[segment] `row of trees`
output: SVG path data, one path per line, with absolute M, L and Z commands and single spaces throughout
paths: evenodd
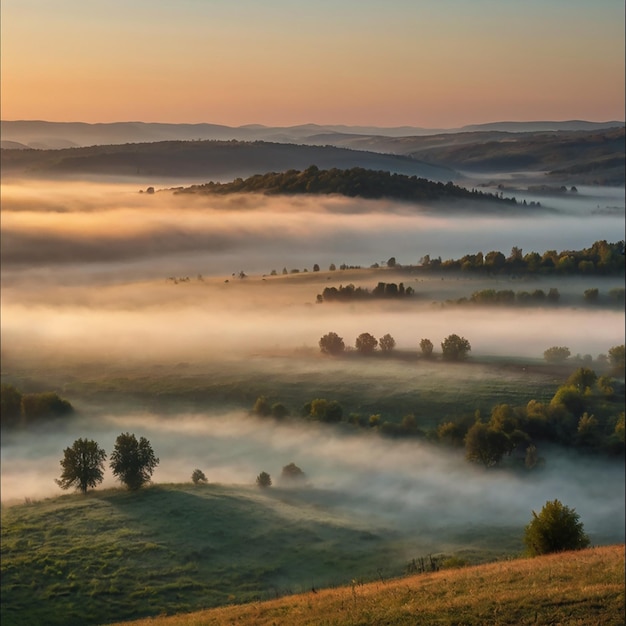
M 603 365 L 609 363 L 611 373 L 616 377 L 623 378 L 625 369 L 625 348 L 624 344 L 613 346 L 608 350 L 608 356 L 603 354 L 599 355 L 596 360 L 598 364 Z M 552 346 L 544 351 L 543 356 L 548 363 L 561 363 L 568 360 L 571 356 L 571 350 L 566 346 Z M 587 355 L 579 357 L 585 366 L 590 366 L 593 362 L 591 355 Z
M 306 478 L 306 474 L 294 463 L 292 462 L 282 468 L 281 477 L 281 482 L 286 485 L 301 485 L 305 484 Z M 264 471 L 263 471 L 256 477 L 256 485 L 261 488 L 266 488 L 272 486 L 272 480 L 270 474 Z
M 371 299 L 394 299 L 413 296 L 415 292 L 411 286 L 406 288 L 402 282 L 398 284 L 392 283 L 379 282 L 375 288 L 371 291 L 366 288 L 358 287 L 352 284 L 336 287 L 326 287 L 321 294 L 317 295 L 316 299 L 318 303 L 327 302 L 348 302 L 356 300 Z
M 360 354 L 371 354 L 379 347 L 381 352 L 389 353 L 396 347 L 396 341 L 389 333 L 378 339 L 369 333 L 362 333 L 356 338 L 354 347 Z M 455 334 L 451 334 L 441 342 L 442 357 L 447 360 L 456 361 L 464 359 L 471 350 L 471 346 L 468 340 Z M 329 332 L 320 338 L 319 342 L 320 352 L 331 355 L 339 355 L 347 349 L 343 339 L 336 332 Z M 427 337 L 420 340 L 420 349 L 423 357 L 432 358 L 434 345 Z
M 572 275 L 611 274 L 624 275 L 624 258 L 625 244 L 624 240 L 612 243 L 602 240 L 594 242 L 591 247 L 580 250 L 566 250 L 559 252 L 550 249 L 542 254 L 535 252 L 524 254 L 522 248 L 514 246 L 508 256 L 499 251 L 491 251 L 486 254 L 481 252 L 466 255 L 458 259 L 450 259 L 442 261 L 441 257 L 435 258 L 425 255 L 420 261 L 421 268 L 432 270 L 459 271 L 493 274 L 549 274 L 554 273 Z
M 155 455 L 150 443 L 144 436 L 137 439 L 135 435 L 127 432 L 119 435 L 116 440 L 114 448 L 110 458 L 110 467 L 114 475 L 130 490 L 137 490 L 151 481 L 151 477 L 160 460 Z M 63 489 L 75 488 L 84 493 L 90 488 L 94 488 L 102 482 L 104 477 L 104 466 L 107 456 L 105 451 L 93 440 L 80 438 L 74 441 L 73 445 L 64 450 L 64 455 L 60 462 L 62 470 L 60 478 L 54 481 Z M 198 474 L 195 478 L 202 479 Z
M 485 289 L 473 292 L 469 298 L 465 297 L 447 301 L 447 303 L 460 305 L 473 304 L 483 306 L 492 306 L 496 305 L 509 306 L 515 305 L 520 306 L 547 305 L 558 305 L 561 296 L 558 288 L 550 288 L 547 293 L 541 289 L 536 289 L 531 292 L 522 290 L 523 291 Z M 616 305 L 624 303 L 625 292 L 624 288 L 613 288 L 607 292 L 609 302 Z M 591 288 L 583 291 L 583 301 L 588 304 L 597 304 L 601 302 L 599 289 Z

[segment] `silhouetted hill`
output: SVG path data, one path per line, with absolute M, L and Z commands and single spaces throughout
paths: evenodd
M 309 146 L 262 142 L 214 141 L 169 141 L 165 142 L 88 147 L 57 150 L 1 150 L 2 175 L 58 177 L 121 176 L 148 178 L 168 178 L 232 180 L 237 177 L 296 168 L 304 169 L 314 164 L 321 168 L 340 168 L 361 167 L 369 169 L 389 171 L 441 181 L 453 180 L 457 174 L 449 168 L 423 163 L 411 157 L 400 155 L 389 155 L 325 146 Z
M 338 194 L 350 197 L 360 197 L 370 199 L 388 198 L 413 202 L 427 202 L 443 200 L 489 201 L 504 205 L 516 206 L 515 199 L 503 198 L 498 195 L 477 190 L 469 190 L 449 182 L 445 184 L 421 178 L 383 171 L 377 171 L 361 168 L 320 170 L 317 166 L 311 166 L 304 171 L 292 170 L 255 175 L 244 180 L 240 178 L 228 183 L 209 183 L 176 190 L 176 193 L 217 194 L 242 193 L 258 193 L 296 195 L 301 194 Z

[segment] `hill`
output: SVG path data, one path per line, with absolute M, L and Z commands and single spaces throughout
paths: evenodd
M 443 184 L 420 178 L 361 168 L 320 170 L 317 166 L 311 166 L 303 171 L 291 169 L 281 173 L 274 172 L 250 177 L 245 180 L 238 179 L 230 183 L 211 183 L 179 189 L 175 193 L 212 194 L 249 193 L 284 194 L 292 195 L 305 194 L 334 194 L 371 199 L 389 198 L 413 202 L 427 202 L 443 200 L 488 201 L 501 205 L 516 206 L 516 200 L 477 190 L 469 190 L 451 183 Z
M 487 624 L 519 626 L 528 624 L 539 625 L 557 624 L 564 625 L 602 624 L 606 626 L 624 624 L 624 546 L 620 545 L 489 564 L 461 569 L 447 570 L 362 585 L 354 581 L 351 587 L 314 591 L 264 602 L 214 609 L 192 614 L 127 622 L 125 626 L 219 626 L 227 624 L 253 624 L 257 626 L 353 625 L 384 624 L 389 626 L 450 625 L 480 626 Z
M 39 149 L 53 149 L 96 145 L 153 142 L 175 140 L 217 140 L 262 141 L 293 143 L 310 143 L 309 138 L 319 135 L 328 136 L 330 145 L 339 145 L 332 140 L 334 135 L 339 141 L 345 136 L 361 136 L 397 138 L 423 136 L 446 133 L 485 132 L 489 131 L 520 132 L 590 130 L 600 130 L 624 125 L 623 121 L 594 122 L 574 120 L 570 121 L 500 122 L 467 126 L 457 129 L 436 129 L 406 126 L 398 127 L 383 127 L 307 124 L 285 127 L 272 127 L 256 124 L 233 127 L 211 123 L 180 124 L 133 122 L 100 123 L 92 124 L 77 122 L 52 122 L 36 120 L 2 120 L 0 124 L 3 148 L 15 148 L 20 147 L 9 143 L 23 144 L 27 147 Z
M 137 177 L 144 179 L 167 178 L 232 180 L 237 177 L 291 169 L 304 169 L 314 164 L 321 168 L 339 168 L 360 167 L 376 170 L 382 170 L 446 182 L 456 178 L 456 173 L 449 168 L 423 163 L 411 157 L 399 155 L 388 155 L 327 146 L 309 146 L 266 142 L 212 141 L 164 141 L 164 142 L 98 146 L 54 150 L 1 150 L 1 164 L 3 176 L 74 177 L 114 176 Z

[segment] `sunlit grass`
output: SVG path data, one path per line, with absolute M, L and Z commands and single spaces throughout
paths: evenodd
M 481 626 L 485 624 L 518 626 L 534 624 L 545 625 L 554 624 L 584 626 L 592 624 L 615 626 L 624 625 L 624 545 L 551 555 L 534 559 L 523 559 L 432 573 L 363 585 L 356 582 L 342 588 L 324 590 L 258 603 L 220 608 L 193 614 L 131 622 L 135 626 L 219 626 L 231 624 L 310 626 L 314 625 L 339 626 L 377 624 L 392 626 L 411 625 Z

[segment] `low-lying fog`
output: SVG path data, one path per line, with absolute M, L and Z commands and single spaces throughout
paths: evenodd
M 276 487 L 281 485 L 280 474 L 283 466 L 294 461 L 306 474 L 308 483 L 316 490 L 310 498 L 326 507 L 338 507 L 363 519 L 419 534 L 433 533 L 439 542 L 445 541 L 446 532 L 483 526 L 522 527 L 530 521 L 531 510 L 539 510 L 547 500 L 558 499 L 577 510 L 593 543 L 624 542 L 624 465 L 551 453 L 546 469 L 531 476 L 517 476 L 470 466 L 461 455 L 422 443 L 392 441 L 361 433 L 340 436 L 335 429 L 318 424 L 288 423 L 281 424 L 255 419 L 242 412 L 217 415 L 180 415 L 173 419 L 149 414 L 87 415 L 61 430 L 34 432 L 32 436 L 18 433 L 7 436 L 2 449 L 2 500 L 46 497 L 63 492 L 52 481 L 59 476 L 62 451 L 78 436 L 93 438 L 110 454 L 118 433 L 129 431 L 148 438 L 161 461 L 153 476 L 155 482 L 189 482 L 193 469 L 202 468 L 210 482 L 252 485 L 260 471 L 269 472 Z M 117 484 L 108 469 L 103 487 Z
M 614 241 L 624 236 L 624 190 L 614 189 L 599 202 L 597 196 L 577 194 L 562 208 L 563 198 L 542 198 L 545 210 L 525 209 L 530 213 L 500 216 L 491 211 L 483 216 L 453 212 L 443 203 L 432 213 L 404 203 L 320 196 L 285 198 L 252 195 L 217 197 L 138 193 L 137 187 L 124 185 L 41 183 L 29 182 L 27 186 L 9 182 L 2 185 L 2 276 L 8 280 L 15 272 L 23 282 L 28 276 L 55 282 L 82 281 L 93 283 L 94 276 L 106 276 L 115 282 L 178 275 L 227 275 L 238 271 L 261 274 L 275 270 L 312 268 L 314 264 L 327 268 L 330 263 L 367 266 L 394 257 L 402 264 L 417 264 L 424 255 L 459 258 L 465 254 L 500 250 L 507 255 L 514 245 L 528 251 L 579 249 L 601 239 Z M 609 212 L 597 214 L 597 205 Z M 558 210 L 550 211 L 551 204 L 559 204 Z
M 598 287 L 603 299 L 612 287 L 624 287 L 620 279 L 581 278 L 484 281 L 451 276 L 436 279 L 387 273 L 328 271 L 330 263 L 368 266 L 395 257 L 400 264 L 417 264 L 424 255 L 458 258 L 465 254 L 522 247 L 525 252 L 584 248 L 598 240 L 619 241 L 624 233 L 624 190 L 604 191 L 604 213 L 595 211 L 599 200 L 580 191 L 574 204 L 527 216 L 474 215 L 451 212 L 443 205 L 433 214 L 401 203 L 325 197 L 291 199 L 251 196 L 214 198 L 138 193 L 137 186 L 30 182 L 2 184 L 2 293 L 1 310 L 3 382 L 45 356 L 45 367 L 74 358 L 109 364 L 132 362 L 165 363 L 234 359 L 265 351 L 316 350 L 320 336 L 334 330 L 351 346 L 359 333 L 393 334 L 399 348 L 416 350 L 420 339 L 428 336 L 436 346 L 451 332 L 468 338 L 473 354 L 539 357 L 548 346 L 566 345 L 575 353 L 596 355 L 624 342 L 624 310 L 583 306 L 583 290 Z M 388 515 L 412 525 L 495 522 L 522 526 L 547 499 L 558 498 L 578 510 L 593 540 L 624 541 L 623 468 L 572 458 L 552 459 L 546 471 L 530 480 L 481 471 L 439 449 L 358 435 L 338 438 L 334 429 L 259 423 L 244 415 L 182 416 L 167 421 L 151 415 L 94 415 L 87 410 L 63 432 L 39 430 L 2 435 L 2 501 L 61 493 L 52 480 L 58 476 L 62 450 L 80 436 L 94 437 L 110 453 L 117 433 L 128 430 L 149 437 L 161 461 L 155 481 L 188 481 L 194 467 L 203 469 L 211 481 L 251 483 L 262 469 L 277 478 L 282 466 L 293 461 L 303 468 L 316 488 L 335 490 L 350 510 Z M 443 300 L 460 298 L 486 286 L 517 291 L 558 287 L 563 305 L 555 309 L 471 309 L 440 305 Z M 335 304 L 315 304 L 324 287 L 352 283 L 371 289 L 381 280 L 413 286 L 418 297 L 410 302 Z

